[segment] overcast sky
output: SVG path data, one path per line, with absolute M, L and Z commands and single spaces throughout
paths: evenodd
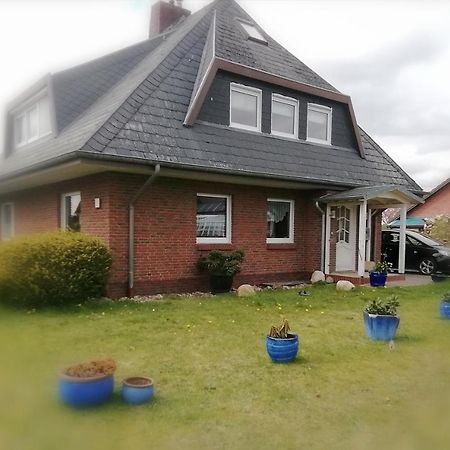
M 450 1 L 412 1 L 266 0 L 239 0 L 241 4 L 265 31 L 342 92 L 351 95 L 359 124 L 425 189 L 431 189 L 450 175 Z M 47 73 L 61 70 L 147 38 L 151 0 L 47 0 L 0 0 L 0 52 L 1 58 L 0 109 L 22 90 Z M 185 0 L 183 6 L 195 12 L 210 0 Z

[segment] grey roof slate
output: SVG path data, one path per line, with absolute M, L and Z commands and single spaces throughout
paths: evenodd
M 145 57 L 161 44 L 165 36 L 161 35 L 153 39 L 147 40 L 79 66 L 54 74 L 52 78 L 55 102 L 55 112 L 58 126 L 58 130 L 62 130 L 110 89 Z
M 232 0 L 218 0 L 182 21 L 166 38 L 139 44 L 130 50 L 99 63 L 99 81 L 93 81 L 102 94 L 82 102 L 79 111 L 61 107 L 67 100 L 58 100 L 66 125 L 56 138 L 48 140 L 7 159 L 0 170 L 0 179 L 69 155 L 125 160 L 146 163 L 160 163 L 171 167 L 294 180 L 315 182 L 352 187 L 374 184 L 395 184 L 417 192 L 422 189 L 397 166 L 377 144 L 361 129 L 361 134 L 366 155 L 363 160 L 356 149 L 317 145 L 302 141 L 293 141 L 262 134 L 239 131 L 226 127 L 197 122 L 191 129 L 182 125 L 196 85 L 199 81 L 212 52 L 212 28 L 215 14 L 217 20 L 216 51 L 227 51 L 231 55 L 241 44 L 232 40 L 235 17 L 244 17 L 243 10 Z M 270 62 L 274 71 L 294 71 L 300 80 L 328 89 L 334 89 L 295 58 L 268 37 L 268 47 L 245 40 L 244 50 L 247 58 L 253 45 L 260 46 L 253 53 L 261 66 Z M 94 80 L 94 67 L 74 68 L 80 71 L 82 80 Z M 76 75 L 65 74 L 66 80 L 73 80 L 76 91 L 82 90 L 82 84 L 76 84 Z M 116 65 L 117 74 L 105 78 L 108 68 Z M 285 72 L 282 76 L 293 77 L 294 72 Z M 285 69 L 279 66 L 284 57 Z
M 288 51 L 261 29 L 251 17 L 233 0 L 223 0 L 217 6 L 216 44 L 216 56 L 240 64 L 306 84 L 336 92 L 340 92 Z M 267 40 L 269 45 L 262 45 L 261 43 L 250 40 L 237 20 L 239 18 L 254 23 Z

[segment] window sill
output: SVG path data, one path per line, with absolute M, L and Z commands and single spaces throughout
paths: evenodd
M 297 244 L 293 243 L 266 243 L 266 249 L 269 250 L 297 250 Z
M 201 244 L 203 243 L 197 243 L 195 248 L 199 251 L 203 251 L 220 250 L 220 251 L 235 250 L 235 245 L 230 243 L 216 243 L 218 244 L 211 243 L 207 243 Z

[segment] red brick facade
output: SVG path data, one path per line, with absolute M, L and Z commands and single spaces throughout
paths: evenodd
M 246 255 L 242 271 L 236 278 L 236 283 L 291 280 L 309 276 L 312 271 L 320 268 L 321 215 L 313 203 L 321 193 L 317 191 L 276 189 L 249 186 L 180 180 L 160 177 L 142 196 L 136 204 L 135 222 L 135 289 L 136 294 L 207 289 L 207 276 L 198 273 L 196 264 L 199 257 L 212 249 L 243 249 Z M 13 201 L 15 205 L 16 234 L 26 234 L 59 229 L 61 194 L 75 191 L 81 191 L 81 223 L 82 231 L 94 234 L 102 238 L 112 251 L 114 262 L 108 293 L 113 296 L 125 295 L 127 283 L 128 253 L 128 203 L 131 197 L 145 181 L 146 177 L 112 173 L 105 173 L 22 192 L 9 196 L 1 201 Z M 196 196 L 198 192 L 206 193 L 232 195 L 232 244 L 218 245 L 196 244 Z M 294 244 L 266 244 L 267 197 L 291 199 L 295 201 L 295 219 Z M 94 209 L 94 198 L 101 198 L 101 209 Z
M 425 203 L 417 205 L 408 212 L 408 217 L 427 218 L 435 218 L 436 216 L 443 215 L 450 216 L 450 182 L 433 194 L 426 198 Z

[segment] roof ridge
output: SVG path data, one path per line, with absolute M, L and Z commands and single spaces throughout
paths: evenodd
M 148 44 L 159 39 L 165 35 L 168 35 L 174 31 L 172 28 L 170 31 L 153 37 L 150 39 L 145 39 L 130 45 L 128 45 L 112 52 L 103 55 L 89 60 L 79 64 L 75 65 L 63 70 L 49 74 L 53 77 L 66 75 L 69 72 L 84 68 L 95 63 L 100 63 L 106 60 L 115 56 L 119 56 L 120 54 L 135 48 L 137 48 L 145 44 Z

